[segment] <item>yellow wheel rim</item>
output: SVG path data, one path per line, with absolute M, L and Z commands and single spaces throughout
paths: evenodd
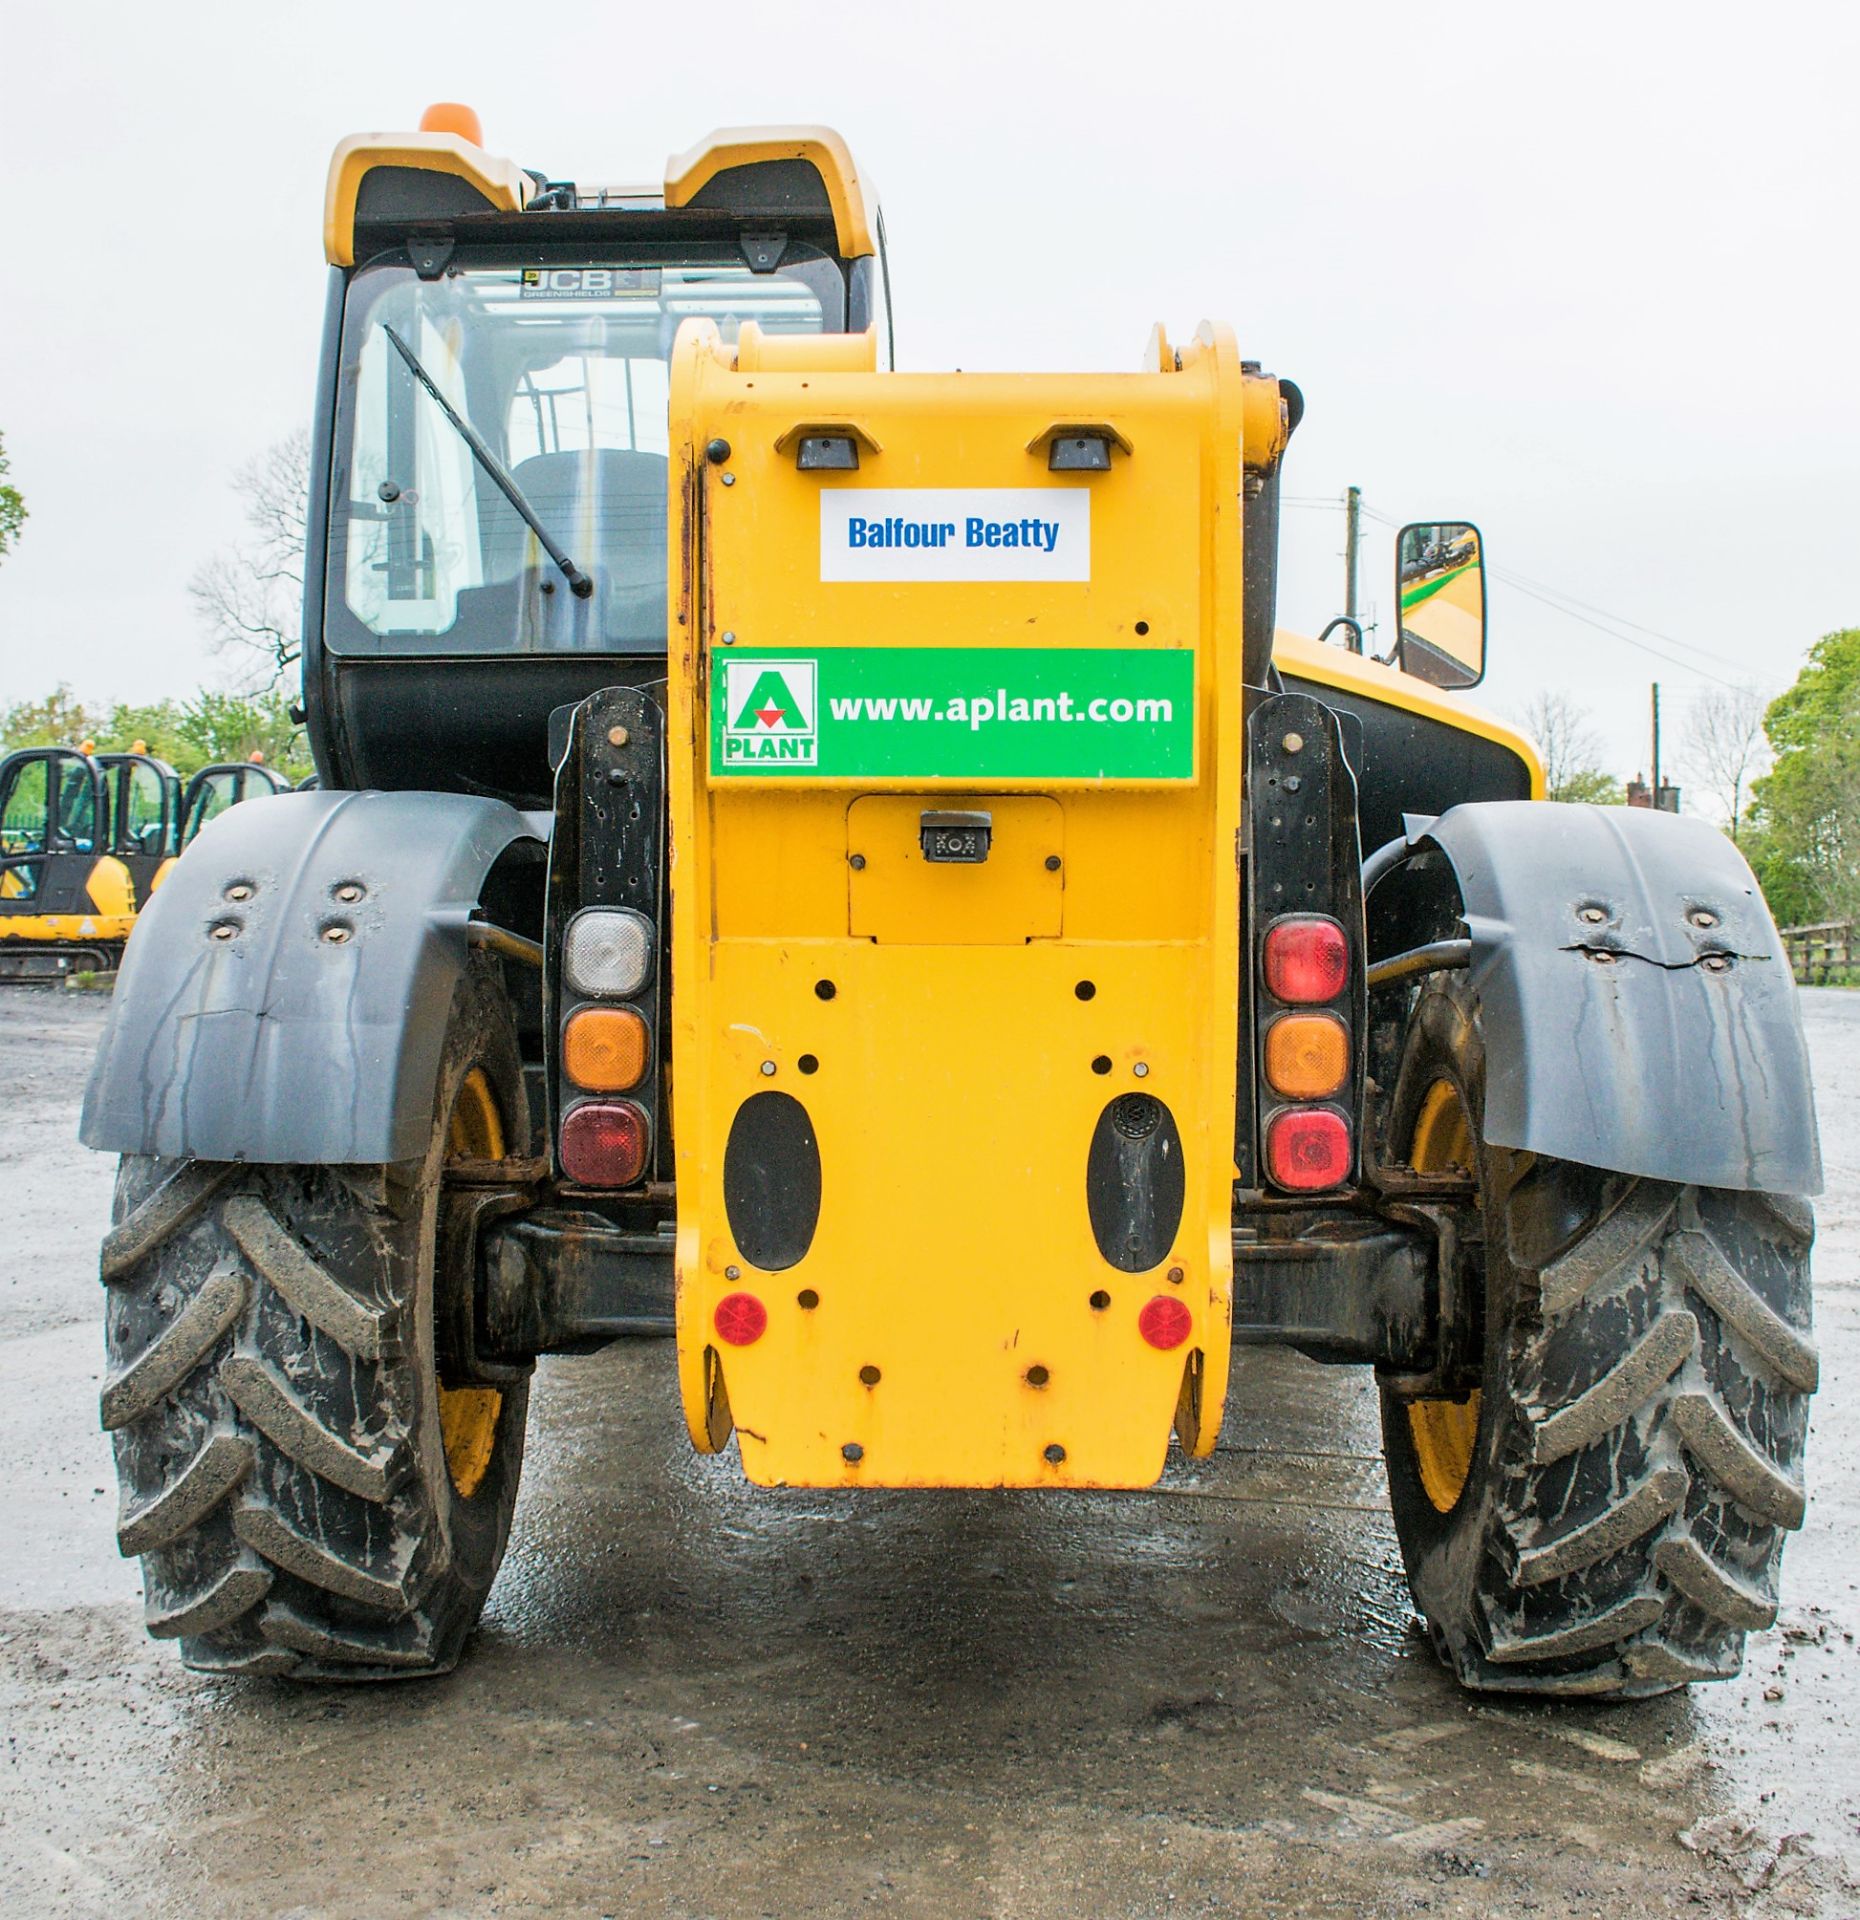
M 497 1389 L 477 1387 L 450 1388 L 439 1384 L 441 1431 L 448 1472 L 459 1498 L 472 1499 L 490 1466 L 503 1397 Z M 506 1157 L 505 1135 L 493 1091 L 484 1070 L 473 1068 L 461 1087 L 448 1124 L 447 1159 L 500 1159 Z
M 1448 1513 L 1457 1503 L 1470 1476 L 1482 1397 L 1476 1389 L 1463 1400 L 1424 1400 L 1410 1403 L 1407 1410 L 1411 1437 L 1424 1490 L 1437 1511 Z M 1430 1086 L 1422 1102 L 1410 1148 L 1410 1164 L 1416 1173 L 1475 1172 L 1475 1154 L 1470 1119 L 1458 1090 L 1452 1082 L 1442 1077 Z

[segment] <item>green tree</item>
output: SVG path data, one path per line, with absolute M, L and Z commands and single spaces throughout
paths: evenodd
M 182 730 L 182 710 L 179 703 L 171 699 L 145 704 L 116 703 L 94 735 L 102 751 L 130 751 L 140 749 L 175 766 L 185 776 L 202 763 Z
M 28 515 L 22 495 L 16 487 L 5 483 L 4 477 L 11 468 L 4 451 L 4 438 L 0 435 L 0 558 L 4 557 L 16 542 L 22 525 Z
M 46 745 L 78 745 L 83 739 L 96 737 L 105 717 L 76 698 L 68 684 L 60 683 L 45 700 L 16 702 L 0 712 L 0 746 L 7 751 Z
M 1751 813 L 1752 830 L 1744 844 L 1776 918 L 1784 925 L 1860 917 L 1860 628 L 1832 631 L 1816 643 L 1794 685 L 1769 705 L 1763 723 L 1776 760 L 1772 771 L 1754 784 Z
M 198 755 L 197 764 L 250 759 L 254 753 L 262 754 L 264 761 L 294 781 L 313 769 L 302 734 L 289 715 L 289 695 L 275 687 L 247 695 L 204 690 L 180 709 L 178 733 Z
M 1622 781 L 1616 776 L 1592 766 L 1578 766 L 1567 770 L 1555 790 L 1549 792 L 1548 798 L 1561 801 L 1616 806 L 1625 804 L 1625 791 Z
M 43 700 L 21 702 L 0 711 L 0 752 L 41 745 L 78 745 L 88 739 L 99 752 L 142 750 L 171 764 L 184 779 L 210 763 L 249 760 L 254 753 L 294 783 L 314 769 L 302 731 L 290 718 L 288 695 L 278 688 L 247 695 L 204 689 L 187 701 L 168 699 L 146 704 L 116 703 L 106 710 L 84 704 L 63 683 Z

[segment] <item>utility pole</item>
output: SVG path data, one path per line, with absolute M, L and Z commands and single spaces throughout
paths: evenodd
M 1358 555 L 1360 528 L 1361 489 L 1353 485 L 1347 488 L 1345 499 L 1346 518 L 1345 579 L 1345 614 L 1354 621 L 1358 617 Z
M 1651 683 L 1652 755 L 1652 806 L 1656 809 L 1678 814 L 1681 804 L 1681 791 L 1677 786 L 1665 784 L 1662 777 L 1660 735 L 1660 689 L 1658 683 Z

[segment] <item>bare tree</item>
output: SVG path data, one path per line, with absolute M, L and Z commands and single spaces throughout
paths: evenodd
M 1731 836 L 1736 840 L 1751 783 L 1768 769 L 1772 758 L 1762 724 L 1767 704 L 1754 688 L 1746 686 L 1732 689 L 1703 691 L 1693 699 L 1682 735 L 1682 755 L 1691 785 L 1704 789 L 1724 815 Z
M 229 657 L 243 691 L 256 692 L 279 684 L 300 656 L 304 553 L 308 510 L 309 435 L 301 429 L 272 444 L 240 469 L 233 483 L 242 500 L 248 532 L 239 543 L 202 564 L 188 585 L 196 610 L 212 634 L 215 650 Z
M 1545 767 L 1547 797 L 1552 800 L 1612 804 L 1621 801 L 1620 783 L 1599 766 L 1604 753 L 1587 711 L 1564 692 L 1541 689 L 1528 700 L 1521 715 L 1521 725 L 1535 740 Z

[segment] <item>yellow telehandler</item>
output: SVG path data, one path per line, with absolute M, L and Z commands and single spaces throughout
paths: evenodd
M 440 108 L 419 131 L 343 141 L 331 170 L 303 667 L 320 787 L 225 813 L 177 862 L 128 953 L 85 1109 L 84 1138 L 124 1157 L 103 1261 L 123 1551 L 143 1556 L 149 1627 L 201 1670 L 356 1679 L 449 1669 L 480 1613 L 511 1525 L 535 1357 L 670 1332 L 691 1440 L 767 1486 L 1141 1487 L 1249 1414 L 1227 1387 L 1237 1341 L 1376 1370 L 1392 1501 L 1415 1601 L 1443 1658 L 1469 1688 L 1621 1697 L 1736 1672 L 1746 1632 L 1773 1618 L 1782 1536 L 1802 1519 L 1816 1130 L 1790 972 L 1750 872 L 1728 840 L 1683 817 L 1547 804 L 1531 744 L 1461 699 L 1484 669 L 1483 551 L 1465 520 L 1402 531 L 1392 661 L 1275 635 L 1277 488 L 1303 400 L 1214 326 L 1151 341 L 1127 375 L 893 373 L 878 209 L 842 141 L 823 128 L 726 129 L 673 160 L 653 187 L 588 188 L 496 159 L 463 109 Z

